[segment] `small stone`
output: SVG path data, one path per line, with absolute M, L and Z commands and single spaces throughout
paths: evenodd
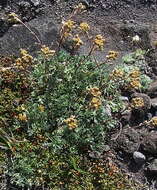
M 144 163 L 146 159 L 145 155 L 140 152 L 136 151 L 133 153 L 133 155 L 134 161 L 138 164 L 143 164 Z
M 129 101 L 128 97 L 124 96 L 122 96 L 121 95 L 120 100 L 124 102 L 129 102 Z
M 108 145 L 104 145 L 103 149 L 104 147 L 104 152 L 106 152 L 110 151 L 110 147 Z
M 34 6 L 39 6 L 40 2 L 39 0 L 31 0 L 31 2 L 32 2 Z

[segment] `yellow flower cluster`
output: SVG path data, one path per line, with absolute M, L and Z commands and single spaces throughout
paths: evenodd
M 79 28 L 84 32 L 88 32 L 90 30 L 90 26 L 85 22 L 84 22 L 80 23 L 80 24 Z
M 134 78 L 136 79 L 133 79 L 129 82 L 128 87 L 130 89 L 139 89 L 141 86 L 140 80 L 138 78 Z
M 120 69 L 115 69 L 115 71 L 114 69 L 110 75 L 110 78 L 113 79 L 123 78 L 124 76 L 124 72 Z
M 90 105 L 89 103 L 90 108 L 95 109 L 97 110 L 101 105 L 102 103 L 99 97 L 93 97 L 91 100 Z
M 133 98 L 131 102 L 131 107 L 134 109 L 138 109 L 144 107 L 144 102 L 143 98 L 139 97 L 135 97 L 137 98 Z
M 40 112 L 44 112 L 45 111 L 45 107 L 43 105 L 39 105 L 39 107 L 38 107 L 40 111 Z
M 67 125 L 70 130 L 74 129 L 78 126 L 77 121 L 75 118 L 75 116 L 71 116 L 71 117 L 63 121 L 67 124 Z
M 95 97 L 97 97 L 101 96 L 101 92 L 99 88 L 98 87 L 95 87 L 91 88 L 88 90 L 91 95 Z
M 55 50 L 50 50 L 49 47 L 48 47 L 44 45 L 43 45 L 41 49 L 41 51 L 43 55 L 45 58 L 49 58 L 53 56 L 55 54 Z
M 81 3 L 80 3 L 76 6 L 75 7 L 75 11 L 76 9 L 79 10 L 85 10 L 86 8 L 86 6 Z
M 18 115 L 18 119 L 21 121 L 27 121 L 27 117 L 25 113 L 21 113 L 19 114 Z
M 75 29 L 75 22 L 71 20 L 68 20 L 63 22 L 62 31 L 63 29 L 65 33 L 66 30 L 66 32 L 70 32 L 74 27 Z
M 137 89 L 141 88 L 140 77 L 141 74 L 139 70 L 138 69 L 134 69 L 136 70 L 133 70 L 129 73 L 128 78 L 130 78 L 130 80 L 127 86 L 127 88 L 132 89 Z
M 30 55 L 29 55 L 27 51 L 23 49 L 22 50 L 21 48 L 20 53 L 21 58 L 17 58 L 15 61 L 15 65 L 20 69 L 24 69 L 32 63 L 33 59 L 34 58 Z
M 139 78 L 141 73 L 140 72 L 139 70 L 134 70 L 129 73 L 129 77 L 134 78 Z
M 105 57 L 110 60 L 115 60 L 118 56 L 118 52 L 114 51 L 109 51 L 107 56 Z
M 73 38 L 73 41 L 75 45 L 75 46 L 79 47 L 84 44 L 83 43 L 83 42 L 80 38 L 78 34 Z
M 152 118 L 149 122 L 150 125 L 157 127 L 157 116 L 156 116 Z
M 18 14 L 13 13 L 9 13 L 11 14 L 8 14 L 8 21 L 11 23 L 18 23 L 20 21 L 17 15 Z
M 98 47 L 101 51 L 102 50 L 105 42 L 105 39 L 101 36 L 103 35 L 96 35 L 95 40 L 94 38 L 93 42 L 97 49 Z

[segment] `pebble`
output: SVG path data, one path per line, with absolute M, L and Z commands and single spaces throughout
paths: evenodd
M 140 152 L 136 151 L 133 153 L 133 155 L 134 161 L 138 164 L 143 164 L 144 163 L 146 159 L 145 155 Z

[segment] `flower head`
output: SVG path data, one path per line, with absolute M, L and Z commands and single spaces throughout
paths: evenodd
M 95 97 L 97 97 L 101 96 L 101 92 L 99 88 L 98 87 L 95 87 L 91 88 L 88 90 L 91 95 Z
M 107 59 L 114 60 L 117 58 L 118 54 L 118 52 L 114 51 L 109 51 L 107 56 L 106 57 Z
M 83 42 L 77 34 L 73 39 L 73 41 L 75 45 L 75 46 L 79 47 L 84 44 L 83 43 Z
M 96 109 L 97 110 L 101 105 L 102 103 L 100 99 L 101 98 L 95 97 L 93 97 L 89 105 L 91 107 L 89 108 Z
M 8 21 L 12 23 L 18 23 L 20 21 L 17 15 L 18 14 L 13 13 L 9 13 L 11 14 L 8 14 Z
M 84 22 L 80 23 L 80 24 L 79 28 L 84 32 L 88 32 L 90 30 L 90 26 L 85 22 Z
M 43 45 L 41 49 L 42 54 L 47 58 L 48 58 L 54 55 L 55 54 L 55 50 L 50 50 L 49 47 L 48 47 L 44 45 Z
M 102 50 L 105 42 L 105 39 L 101 36 L 103 35 L 96 35 L 95 39 L 93 41 L 96 47 L 100 49 L 101 50 Z
M 151 119 L 149 122 L 149 124 L 155 127 L 157 127 L 157 116 L 156 116 L 152 118 Z
M 133 98 L 131 102 L 131 107 L 135 109 L 138 109 L 144 107 L 144 102 L 143 98 L 139 97 L 135 97 L 137 98 Z
M 39 107 L 38 107 L 40 111 L 40 112 L 44 112 L 45 111 L 45 107 L 43 105 L 39 105 Z
M 123 78 L 124 74 L 124 72 L 120 69 L 114 69 L 110 75 L 111 79 L 116 79 Z
M 129 73 L 129 77 L 133 78 L 137 78 L 140 77 L 140 73 L 141 74 L 139 70 L 134 70 Z
M 72 117 L 68 118 L 65 120 L 64 121 L 67 125 L 70 130 L 74 129 L 78 126 L 77 122 L 78 123 L 76 119 L 75 120 L 75 116 L 70 116 Z
M 75 5 L 75 10 L 85 10 L 86 8 L 86 6 L 81 3 L 79 3 L 76 7 Z
M 62 28 L 67 31 L 70 32 L 74 27 L 75 29 L 75 22 L 71 20 L 66 20 L 68 21 L 63 21 L 63 25 Z
M 27 121 L 27 117 L 25 113 L 22 114 L 22 113 L 18 115 L 18 119 L 22 121 Z
M 136 79 L 133 79 L 129 82 L 128 87 L 130 89 L 139 89 L 141 86 L 141 84 L 138 78 L 134 78 Z

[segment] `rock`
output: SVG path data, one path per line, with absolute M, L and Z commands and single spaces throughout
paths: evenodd
M 32 4 L 35 6 L 39 6 L 40 4 L 40 0 L 31 0 Z
M 120 99 L 121 100 L 124 102 L 127 102 L 128 104 L 129 100 L 128 97 L 124 96 L 121 96 Z
M 35 37 L 22 25 L 20 24 L 17 25 L 13 25 L 13 26 L 9 28 L 8 32 L 4 34 L 3 35 L 0 39 L 0 54 L 5 55 L 3 56 L 11 55 L 13 54 L 18 55 L 20 47 L 21 48 L 27 49 L 30 52 L 34 54 L 40 49 L 39 45 L 37 45 L 37 41 Z M 38 37 L 42 42 L 42 43 L 51 47 L 53 43 L 53 49 L 56 45 L 56 40 L 58 37 L 58 29 L 54 23 L 47 17 L 40 17 L 42 18 L 34 19 L 28 23 L 27 24 L 28 27 L 31 28 L 32 31 L 35 32 Z
M 133 155 L 134 161 L 138 164 L 143 164 L 144 163 L 146 159 L 145 155 L 140 152 L 136 151 L 133 153 Z
M 146 171 L 150 173 L 151 174 L 156 175 L 157 173 L 157 159 L 155 159 L 151 162 L 153 163 L 150 163 L 146 169 Z
M 122 125 L 126 125 L 130 123 L 131 115 L 131 113 L 132 115 L 131 110 L 126 110 L 122 112 L 121 115 L 121 121 Z
M 157 97 L 157 81 L 155 81 L 151 83 L 149 89 L 148 87 L 147 94 L 152 98 L 153 98 Z
M 141 146 L 143 149 L 145 151 L 154 155 L 157 154 L 157 131 L 153 131 L 146 133 L 144 138 L 143 141 L 142 143 L 141 141 Z
M 151 98 L 151 106 L 156 109 L 157 109 L 157 98 L 153 98 L 152 100 Z
M 117 146 L 115 148 L 119 149 L 117 150 L 122 150 L 124 152 L 133 154 L 136 151 L 138 151 L 140 143 L 140 133 L 134 129 L 129 126 L 127 126 L 123 128 L 121 133 L 117 139 L 116 140 L 116 144 L 114 140 L 113 144 L 114 142 L 113 146 Z M 115 140 L 114 139 L 117 134 L 114 134 L 111 139 Z

